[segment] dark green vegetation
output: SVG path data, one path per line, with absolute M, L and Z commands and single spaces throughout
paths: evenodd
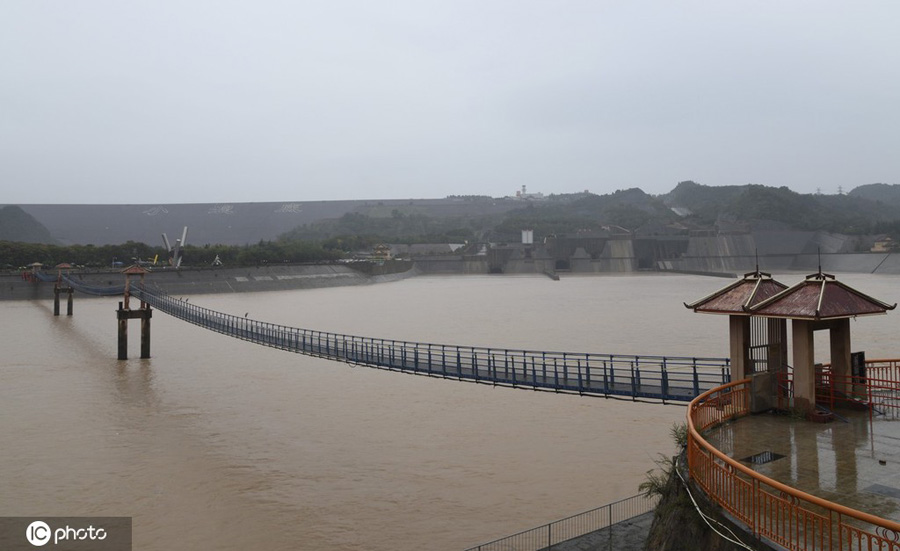
M 638 189 L 621 190 L 605 195 L 582 193 L 549 196 L 541 200 L 494 199 L 483 196 L 452 197 L 440 200 L 361 202 L 328 219 L 322 206 L 312 203 L 300 204 L 311 220 L 273 238 L 246 245 L 187 245 L 184 256 L 187 264 L 210 265 L 217 255 L 225 265 L 251 265 L 267 262 L 302 262 L 334 259 L 370 249 L 378 243 L 414 244 L 425 243 L 519 243 L 522 229 L 534 229 L 534 240 L 569 234 L 592 235 L 627 234 L 638 236 L 663 235 L 687 235 L 694 231 L 719 231 L 738 232 L 761 228 L 825 231 L 853 235 L 888 235 L 900 243 L 900 185 L 874 184 L 859 187 L 845 195 L 798 194 L 788 189 L 754 185 L 714 187 L 688 181 L 679 183 L 670 193 L 653 197 Z M 38 260 L 48 265 L 64 261 L 82 265 L 108 266 L 114 258 L 128 264 L 133 258 L 150 259 L 157 255 L 164 261 L 168 257 L 164 249 L 132 241 L 119 245 L 82 245 L 60 246 L 48 229 L 19 207 L 9 206 L 0 209 L 0 265 L 19 266 Z M 56 235 L 61 240 L 72 241 L 72 236 Z
M 281 238 L 322 241 L 324 248 L 348 251 L 366 248 L 380 242 L 405 243 L 518 242 L 523 229 L 533 229 L 536 241 L 552 235 L 594 232 L 642 235 L 686 234 L 693 230 L 748 230 L 761 225 L 786 229 L 822 231 L 855 235 L 890 234 L 895 240 L 900 239 L 900 187 L 875 184 L 858 188 L 846 195 L 799 194 L 788 189 L 756 185 L 711 187 L 688 181 L 679 183 L 671 193 L 653 197 L 638 189 L 621 190 L 605 195 L 586 194 L 552 195 L 542 201 L 521 201 L 521 206 L 502 212 L 475 212 L 477 204 L 494 201 L 489 198 L 474 197 L 466 200 L 474 208 L 471 215 L 439 216 L 412 205 L 392 209 L 372 207 L 345 214 L 339 218 L 300 226 Z
M 784 187 L 776 188 L 757 185 L 715 187 L 702 186 L 693 182 L 682 182 L 671 192 L 661 198 L 669 205 L 688 208 L 692 213 L 685 221 L 701 227 L 713 225 L 722 220 L 730 220 L 748 223 L 763 221 L 778 222 L 787 228 L 801 230 L 819 230 L 854 235 L 898 232 L 900 228 L 900 185 L 874 184 L 857 188 L 847 195 L 798 194 Z
M 457 243 L 476 240 L 487 225 L 478 217 L 435 217 L 420 213 L 413 207 L 402 209 L 393 209 L 386 215 L 370 208 L 368 213 L 356 212 L 347 213 L 336 219 L 301 226 L 280 236 L 280 240 L 321 241 L 325 250 L 350 251 L 367 249 L 381 242 L 390 242 L 410 244 L 419 243 Z
M 166 265 L 169 255 L 163 247 L 154 247 L 130 241 L 120 245 L 106 245 L 102 246 L 84 245 L 65 246 L 7 241 L 0 241 L 0 269 L 15 269 L 37 261 L 47 266 L 53 266 L 64 261 L 74 265 L 99 268 L 122 264 L 126 266 L 138 261 L 152 262 L 156 256 L 159 264 Z M 341 257 L 340 253 L 322 248 L 320 244 L 298 241 L 280 241 L 276 242 L 261 242 L 255 245 L 239 246 L 209 245 L 184 247 L 185 264 L 210 266 L 217 256 L 225 266 L 244 266 L 286 262 L 296 263 L 335 260 Z

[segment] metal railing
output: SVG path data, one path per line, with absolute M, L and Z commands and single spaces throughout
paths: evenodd
M 620 500 L 594 509 L 496 540 L 469 548 L 465 551 L 550 551 L 561 543 L 601 530 L 610 528 L 617 524 L 653 511 L 659 498 L 649 498 L 642 494 Z M 610 530 L 609 537 L 613 535 Z
M 864 374 L 857 375 L 849 374 L 839 374 L 831 370 L 831 364 L 817 365 L 815 373 L 815 390 L 816 404 L 833 409 L 838 405 L 853 409 L 868 409 L 871 415 L 885 415 L 894 418 L 900 417 L 900 359 L 869 359 L 864 362 L 865 367 Z M 793 370 L 789 368 L 778 373 L 778 384 L 780 391 L 778 397 L 779 409 L 790 409 L 790 399 L 793 395 Z
M 702 438 L 701 431 L 748 414 L 750 379 L 743 379 L 708 391 L 695 398 L 688 407 L 688 461 L 691 480 L 713 501 L 756 536 L 764 538 L 791 551 L 900 551 L 900 524 L 819 498 L 764 476 L 721 452 Z
M 687 402 L 702 392 L 728 381 L 730 374 L 728 360 L 723 358 L 699 358 L 537 351 L 412 342 L 356 336 L 290 327 L 222 313 L 165 295 L 136 288 L 130 291 L 132 296 L 172 316 L 217 332 L 259 344 L 294 352 L 348 363 L 417 374 L 529 389 L 603 396 L 622 396 Z

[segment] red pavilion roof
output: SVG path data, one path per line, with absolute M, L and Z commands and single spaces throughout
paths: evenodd
M 145 274 L 150 271 L 136 264 L 134 264 L 124 269 L 121 273 L 129 275 L 140 274 Z
M 895 308 L 896 304 L 890 305 L 867 295 L 847 285 L 836 280 L 834 275 L 819 273 L 808 276 L 801 282 L 751 307 L 749 314 L 762 316 L 795 319 L 807 319 L 820 320 L 846 318 L 866 315 L 883 314 Z
M 773 279 L 770 274 L 757 271 L 745 274 L 743 278 L 691 304 L 684 303 L 686 307 L 701 313 L 728 314 L 743 314 L 750 315 L 747 309 L 785 290 L 787 286 Z

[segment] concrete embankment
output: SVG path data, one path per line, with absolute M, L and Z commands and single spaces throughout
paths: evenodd
M 159 268 L 151 270 L 145 277 L 145 286 L 173 295 L 185 295 L 219 293 L 276 291 L 381 283 L 413 276 L 417 273 L 410 262 L 398 261 L 390 261 L 383 263 L 347 263 L 292 265 L 269 265 L 245 268 L 183 268 L 177 269 Z M 38 282 L 18 272 L 14 274 L 0 274 L 0 300 L 52 299 L 54 294 L 54 283 Z M 101 288 L 122 286 L 126 278 L 118 271 L 85 271 L 71 270 L 69 276 L 89 286 Z

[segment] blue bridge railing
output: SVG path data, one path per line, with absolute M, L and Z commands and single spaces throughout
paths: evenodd
M 283 350 L 353 364 L 436 377 L 451 378 L 479 383 L 549 391 L 605 396 L 656 399 L 664 401 L 688 401 L 705 391 L 729 381 L 728 359 L 721 358 L 651 356 L 539 351 L 412 342 L 356 336 L 290 327 L 223 313 L 140 288 L 131 291 L 132 296 L 163 312 L 188 322 L 232 337 Z

